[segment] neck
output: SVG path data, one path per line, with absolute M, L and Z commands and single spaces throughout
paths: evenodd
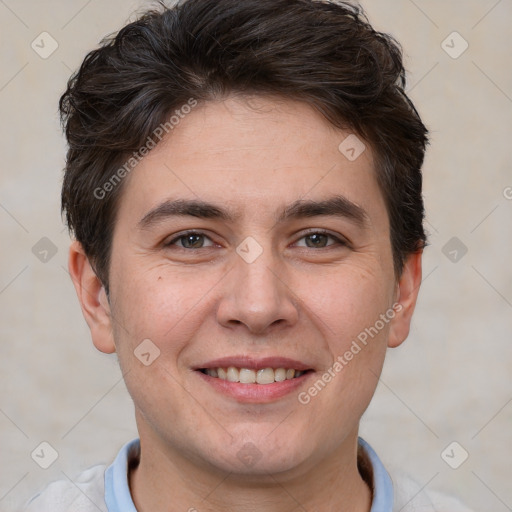
M 241 475 L 217 471 L 206 463 L 196 464 L 179 452 L 145 438 L 141 433 L 141 455 L 139 465 L 130 471 L 129 478 L 131 493 L 138 512 L 180 510 L 206 512 L 218 512 L 228 510 L 237 510 L 245 512 L 281 512 L 291 510 L 315 510 L 343 512 L 370 512 L 372 496 L 370 488 L 361 475 L 366 475 L 365 470 L 358 468 L 357 432 L 347 437 L 339 449 L 328 458 L 309 465 L 307 470 L 294 469 L 279 474 Z M 361 468 L 365 466 L 364 461 L 359 460 Z

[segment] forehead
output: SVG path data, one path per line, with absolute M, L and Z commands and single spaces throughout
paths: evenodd
M 266 97 L 229 98 L 225 100 L 201 104 L 180 119 L 168 136 L 140 162 L 127 178 L 118 214 L 139 215 L 141 219 L 150 210 L 165 200 L 181 198 L 220 204 L 231 219 L 263 218 L 267 216 L 274 218 L 291 204 L 300 200 L 321 200 L 333 195 L 343 196 L 372 215 L 383 215 L 384 202 L 375 178 L 372 150 L 352 133 L 335 128 L 310 106 L 302 102 Z

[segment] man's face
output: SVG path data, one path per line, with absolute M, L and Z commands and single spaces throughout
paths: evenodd
M 398 323 L 409 322 L 391 309 L 400 296 L 394 272 L 387 211 L 374 174 L 372 156 L 369 146 L 355 161 L 349 147 L 344 156 L 339 147 L 350 133 L 337 130 L 307 104 L 261 97 L 243 100 L 232 98 L 222 102 L 211 102 L 195 108 L 127 177 L 118 213 L 112 247 L 110 273 L 110 306 L 115 346 L 129 391 L 134 401 L 142 442 L 209 467 L 242 474 L 306 470 L 321 460 L 333 457 L 357 435 L 358 423 L 375 390 L 387 346 Z M 176 201 L 209 203 L 214 209 L 190 208 L 187 214 L 175 214 Z M 229 366 L 228 378 L 250 378 L 261 369 L 259 379 L 267 384 L 234 383 L 220 378 Z M 104 349 L 112 342 L 93 332 L 94 343 Z M 297 377 L 282 381 L 284 370 L 305 371 Z M 331 213 L 311 205 L 331 200 Z M 359 352 L 352 343 L 366 331 L 367 343 L 358 342 Z M 343 356 L 352 349 L 353 358 Z M 321 377 L 330 370 L 331 379 Z

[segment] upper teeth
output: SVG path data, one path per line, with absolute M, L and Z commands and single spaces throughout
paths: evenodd
M 266 368 L 257 370 L 244 368 L 237 368 L 231 366 L 227 368 L 206 368 L 205 373 L 210 376 L 233 382 L 267 384 L 279 382 L 301 376 L 304 372 L 293 369 L 277 368 L 278 369 Z

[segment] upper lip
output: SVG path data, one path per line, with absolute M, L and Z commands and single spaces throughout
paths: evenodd
M 258 369 L 269 368 L 278 369 L 276 368 L 294 369 L 300 371 L 304 371 L 313 369 L 311 366 L 297 360 L 286 357 L 269 357 L 257 358 L 245 355 L 240 356 L 229 356 L 216 359 L 203 363 L 194 367 L 195 370 L 213 368 L 225 368 L 230 367 L 243 368 L 256 370 Z

